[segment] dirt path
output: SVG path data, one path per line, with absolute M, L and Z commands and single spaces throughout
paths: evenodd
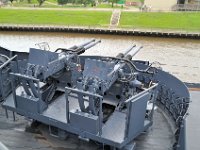
M 118 26 L 120 19 L 121 14 L 121 10 L 117 9 L 115 11 L 114 9 L 111 17 L 110 26 L 110 28 L 116 28 Z

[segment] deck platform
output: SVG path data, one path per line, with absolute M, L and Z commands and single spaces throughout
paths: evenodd
M 110 117 L 108 121 L 107 121 L 103 127 L 102 132 L 102 137 L 106 139 L 111 139 L 115 142 L 120 143 L 124 141 L 125 131 L 124 133 L 125 129 L 126 121 L 125 123 L 126 117 L 125 119 L 126 115 L 126 114 L 121 112 L 115 111 Z
M 102 149 L 93 142 L 85 143 L 87 142 L 82 142 L 75 136 L 70 136 L 66 141 L 62 141 L 54 137 L 51 137 L 48 133 L 48 127 L 42 124 L 40 127 L 42 134 L 38 134 L 28 133 L 24 131 L 25 127 L 28 123 L 23 116 L 16 115 L 16 122 L 13 122 L 12 118 L 12 112 L 9 112 L 9 119 L 6 119 L 4 110 L 0 105 L 0 141 L 10 149 L 8 150 L 29 150 L 31 147 L 31 150 L 56 150 L 60 148 L 64 149 L 79 150 L 97 150 Z M 136 138 L 136 150 L 165 150 L 170 149 L 173 142 L 173 133 L 170 126 L 168 122 L 161 112 L 157 108 L 154 116 L 154 123 L 150 130 Z M 199 110 L 198 108 L 200 105 L 200 91 L 190 91 L 191 97 L 190 114 L 187 119 L 187 145 L 188 149 L 199 150 L 200 146 L 196 144 L 200 136 L 195 133 L 200 133 L 199 127 L 200 119 L 198 114 Z M 125 121 L 125 114 L 116 112 L 111 116 L 110 121 L 106 122 L 103 128 L 103 137 L 108 138 L 112 137 L 114 141 L 118 142 L 123 140 L 123 136 L 124 134 L 122 129 L 125 127 L 125 122 L 119 120 L 119 118 L 123 118 Z M 64 109 L 65 102 L 64 95 L 61 95 L 57 101 L 53 102 L 45 112 L 43 112 L 43 115 L 47 115 L 55 118 L 54 114 L 51 113 L 52 111 L 56 113 L 63 114 L 65 110 Z M 5 103 L 11 107 L 15 106 L 12 100 L 12 94 Z M 76 108 L 78 104 L 77 100 L 72 100 L 70 106 Z M 57 118 L 61 121 L 66 121 L 64 115 Z M 108 134 L 106 131 L 112 126 L 112 134 Z M 118 121 L 118 124 L 114 124 L 112 123 Z M 122 117 L 117 117 L 120 115 Z
M 196 143 L 199 143 L 200 135 L 200 117 L 199 113 L 200 107 L 200 88 L 195 88 L 199 90 L 194 91 L 190 91 L 191 99 L 191 101 L 189 109 L 189 115 L 186 120 L 186 145 L 188 150 L 198 150 L 200 149 L 200 145 Z

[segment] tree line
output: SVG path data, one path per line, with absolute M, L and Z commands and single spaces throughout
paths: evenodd
M 103 0 L 57 0 L 58 5 L 63 5 L 70 4 L 74 5 L 76 4 L 80 4 L 86 7 L 87 5 L 91 5 L 93 7 L 97 5 L 97 4 L 102 2 Z M 118 1 L 121 1 L 119 0 L 104 0 L 104 3 L 106 1 L 112 4 L 112 8 L 116 2 L 116 5 Z M 41 5 L 46 1 L 44 0 L 37 0 L 39 6 L 43 6 Z M 27 1 L 30 5 L 32 2 L 32 0 L 27 0 Z M 17 1 L 15 0 L 9 0 L 12 4 L 14 2 L 12 1 Z M 25 0 L 20 0 L 20 2 L 23 1 Z
M 57 0 L 58 4 L 63 5 L 70 3 L 73 4 L 81 4 L 85 6 L 89 5 L 90 4 L 93 6 L 97 5 L 96 4 L 95 0 Z

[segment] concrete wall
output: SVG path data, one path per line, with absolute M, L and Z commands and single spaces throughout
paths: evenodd
M 148 7 L 151 9 L 149 10 L 156 11 L 160 11 L 158 10 L 163 11 L 167 11 L 171 10 L 171 7 L 176 4 L 177 4 L 177 0 L 145 0 L 144 4 Z

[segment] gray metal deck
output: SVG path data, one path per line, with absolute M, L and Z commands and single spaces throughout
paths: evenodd
M 62 94 L 64 95 L 58 97 L 56 101 L 55 100 L 52 104 L 51 103 L 48 107 L 43 113 L 43 115 L 50 118 L 55 119 L 61 122 L 66 123 L 67 123 L 66 116 L 66 111 L 65 106 L 66 108 L 66 103 L 65 94 Z
M 186 128 L 187 146 L 188 150 L 200 150 L 200 143 L 199 145 L 200 137 L 200 114 L 199 116 L 200 108 L 200 91 L 192 91 L 190 92 L 191 96 L 191 101 L 192 101 L 189 108 L 189 116 L 187 117 L 186 124 Z
M 42 114 L 42 115 L 50 118 L 55 119 L 61 122 L 66 123 L 67 123 L 66 116 L 66 100 L 64 92 L 62 95 L 58 97 L 55 101 L 51 103 L 48 107 Z M 74 96 L 70 96 L 69 99 L 69 106 L 70 110 L 77 109 L 79 109 L 79 105 L 78 101 Z M 85 106 L 88 106 L 88 102 L 86 100 L 85 102 Z
M 102 137 L 106 139 L 111 139 L 115 142 L 120 143 L 124 141 L 125 131 L 124 133 L 125 129 L 125 127 L 126 121 L 125 123 L 126 117 L 125 119 L 126 115 L 126 114 L 121 112 L 115 111 L 110 117 L 108 121 L 107 121 L 103 127 L 102 132 Z
M 2 103 L 5 105 L 10 107 L 11 108 L 15 108 L 15 106 L 13 98 L 13 94 L 11 94 L 6 98 L 8 99 L 4 102 Z
M 43 125 L 38 128 L 42 129 L 42 134 L 35 134 L 24 132 L 24 129 L 28 121 L 23 117 L 16 115 L 17 122 L 13 122 L 12 118 L 6 119 L 4 110 L 0 106 L 0 141 L 4 144 L 11 150 L 61 150 L 59 149 L 66 150 L 100 150 L 101 148 L 93 142 L 85 143 L 87 142 L 82 142 L 75 136 L 71 136 L 65 141 L 61 141 L 55 137 L 51 137 L 48 133 L 48 126 Z M 136 139 L 137 145 L 137 150 L 169 150 L 173 142 L 173 134 L 169 125 L 166 119 L 161 112 L 157 109 L 154 116 L 154 124 L 148 132 L 141 135 Z M 200 122 L 199 114 L 200 96 L 200 91 L 191 91 L 191 100 L 193 101 L 190 106 L 190 114 L 187 120 L 187 146 L 189 150 L 199 150 L 200 146 L 197 144 L 199 140 L 200 136 L 199 124 Z M 103 136 L 106 137 L 112 136 L 115 141 L 117 141 L 119 136 L 123 137 L 123 133 L 119 131 L 126 124 L 123 122 L 118 120 L 119 124 L 112 124 L 112 134 L 107 134 L 106 129 L 111 126 L 110 122 L 107 122 L 103 129 Z M 50 111 L 54 111 L 53 107 L 59 103 L 59 106 L 56 107 L 57 113 L 64 111 L 62 106 L 66 103 L 65 102 L 61 95 L 60 99 L 59 97 L 60 101 L 54 101 L 57 103 L 52 103 L 49 108 L 43 115 L 49 115 Z M 116 113 L 111 116 L 111 120 L 115 120 L 121 118 L 123 118 L 123 114 Z M 11 107 L 13 105 L 12 101 L 7 101 Z M 75 107 L 76 103 L 76 99 L 73 104 L 70 105 Z M 9 116 L 12 117 L 12 113 L 10 111 Z M 122 115 L 122 117 L 117 117 L 118 115 Z M 59 118 L 62 120 L 62 117 Z
M 52 137 L 48 133 L 48 126 L 43 125 L 38 128 L 42 129 L 42 135 L 38 134 L 35 134 L 24 132 L 24 128 L 27 124 L 27 120 L 24 120 L 24 118 L 17 115 L 17 122 L 13 123 L 12 118 L 11 118 L 8 121 L 5 116 L 4 110 L 0 107 L 1 116 L 0 117 L 0 141 L 6 145 L 10 150 L 30 150 L 28 149 L 35 150 L 101 150 L 98 145 L 93 142 L 88 142 L 90 143 L 80 141 L 76 136 L 71 136 L 65 141 Z M 168 150 L 168 149 L 172 143 L 172 133 L 169 125 L 159 110 L 155 110 L 155 120 L 154 124 L 152 128 L 149 132 L 143 134 L 137 138 L 137 149 L 140 150 Z M 113 129 L 113 135 L 107 135 L 105 131 L 103 136 L 111 136 L 115 139 L 121 134 L 116 135 L 116 133 L 120 131 L 120 127 L 125 123 L 120 124 L 122 125 L 116 124 L 112 125 Z M 11 112 L 9 115 L 11 117 Z M 106 128 L 103 129 L 106 131 Z

